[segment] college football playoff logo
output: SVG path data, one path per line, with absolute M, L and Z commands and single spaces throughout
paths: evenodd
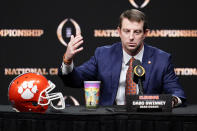
M 129 0 L 133 7 L 134 6 L 136 8 L 143 8 L 151 1 L 149 0 L 145 0 L 141 5 L 140 7 L 138 4 L 136 4 L 135 0 Z
M 65 46 L 67 46 L 67 43 L 70 39 L 71 35 L 74 35 L 75 32 L 75 35 L 80 34 L 81 34 L 81 30 L 79 25 L 78 25 L 76 21 L 70 18 L 71 19 L 67 18 L 63 20 L 59 25 L 57 29 L 57 36 L 60 42 Z

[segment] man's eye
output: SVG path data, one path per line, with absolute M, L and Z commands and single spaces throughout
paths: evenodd
M 131 31 L 127 30 L 124 30 L 125 33 L 129 33 Z
M 143 31 L 135 31 L 135 34 L 139 34 Z

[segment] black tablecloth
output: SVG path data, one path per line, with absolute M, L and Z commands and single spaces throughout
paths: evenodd
M 44 130 L 51 131 L 93 131 L 139 131 L 197 131 L 197 105 L 190 105 L 186 107 L 181 107 L 173 109 L 172 112 L 126 112 L 123 107 L 115 106 L 117 107 L 100 107 L 95 110 L 88 110 L 83 106 L 75 106 L 67 107 L 63 110 L 59 111 L 54 110 L 50 108 L 48 110 L 45 114 L 35 113 L 29 113 L 15 112 L 11 106 L 5 105 L 0 105 L 0 131 L 46 131 Z

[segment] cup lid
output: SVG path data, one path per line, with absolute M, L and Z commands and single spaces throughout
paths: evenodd
M 92 83 L 90 84 L 97 83 L 101 83 L 101 81 L 84 81 L 84 83 Z

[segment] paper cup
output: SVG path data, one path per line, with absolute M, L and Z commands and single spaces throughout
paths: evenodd
M 84 86 L 85 96 L 86 108 L 90 109 L 94 109 L 98 107 L 99 102 L 99 98 L 100 84 L 102 82 L 98 81 L 84 81 Z

